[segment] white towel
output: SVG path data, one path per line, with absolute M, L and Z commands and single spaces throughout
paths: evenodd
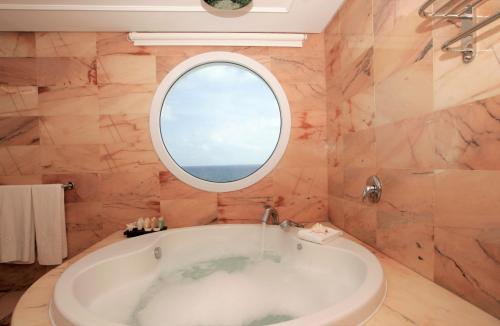
M 303 229 L 298 231 L 297 236 L 301 239 L 311 242 L 319 244 L 323 244 L 329 242 L 337 237 L 342 235 L 342 231 L 336 230 L 329 227 L 325 227 L 321 225 L 322 232 L 317 232 L 313 229 Z
M 61 264 L 63 259 L 67 257 L 67 246 L 66 229 L 64 205 L 64 190 L 61 184 L 49 184 L 45 185 L 32 185 L 33 214 L 35 227 L 37 254 L 40 265 L 56 265 Z
M 31 186 L 19 185 L 21 186 L 0 186 L 0 263 L 34 263 L 35 259 L 35 234 L 32 213 Z

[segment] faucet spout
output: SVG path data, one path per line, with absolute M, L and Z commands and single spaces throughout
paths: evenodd
M 263 224 L 267 224 L 270 218 L 271 221 L 271 224 L 276 225 L 280 224 L 279 223 L 279 217 L 278 213 L 276 209 L 270 206 L 265 206 L 265 210 L 263 215 L 261 221 Z
M 291 227 L 304 228 L 304 225 L 287 219 L 280 223 L 280 228 L 284 231 L 288 230 Z

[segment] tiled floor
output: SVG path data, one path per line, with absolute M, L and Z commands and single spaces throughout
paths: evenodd
M 13 311 L 19 299 L 23 295 L 24 291 L 11 291 L 4 293 L 0 294 L 0 326 L 9 326 L 12 314 Z

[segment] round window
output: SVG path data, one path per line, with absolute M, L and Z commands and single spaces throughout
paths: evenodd
M 154 146 L 161 160 L 178 179 L 194 187 L 204 190 L 221 192 L 241 189 L 257 182 L 272 170 L 284 153 L 290 133 L 290 113 L 286 95 L 276 79 L 263 65 L 243 55 L 225 52 L 210 52 L 190 58 L 173 69 L 160 84 L 153 100 L 150 122 L 150 128 Z

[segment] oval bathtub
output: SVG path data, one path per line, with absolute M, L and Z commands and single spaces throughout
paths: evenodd
M 240 325 L 251 326 L 275 324 L 283 326 L 314 325 L 358 325 L 369 319 L 382 302 L 385 295 L 386 285 L 381 265 L 375 256 L 363 247 L 341 236 L 325 245 L 319 245 L 299 240 L 296 236 L 296 230 L 283 231 L 277 226 L 244 225 L 211 225 L 170 230 L 130 239 L 110 245 L 82 258 L 67 269 L 57 282 L 49 311 L 52 324 L 57 326 L 76 325 L 94 326 L 143 325 Z

